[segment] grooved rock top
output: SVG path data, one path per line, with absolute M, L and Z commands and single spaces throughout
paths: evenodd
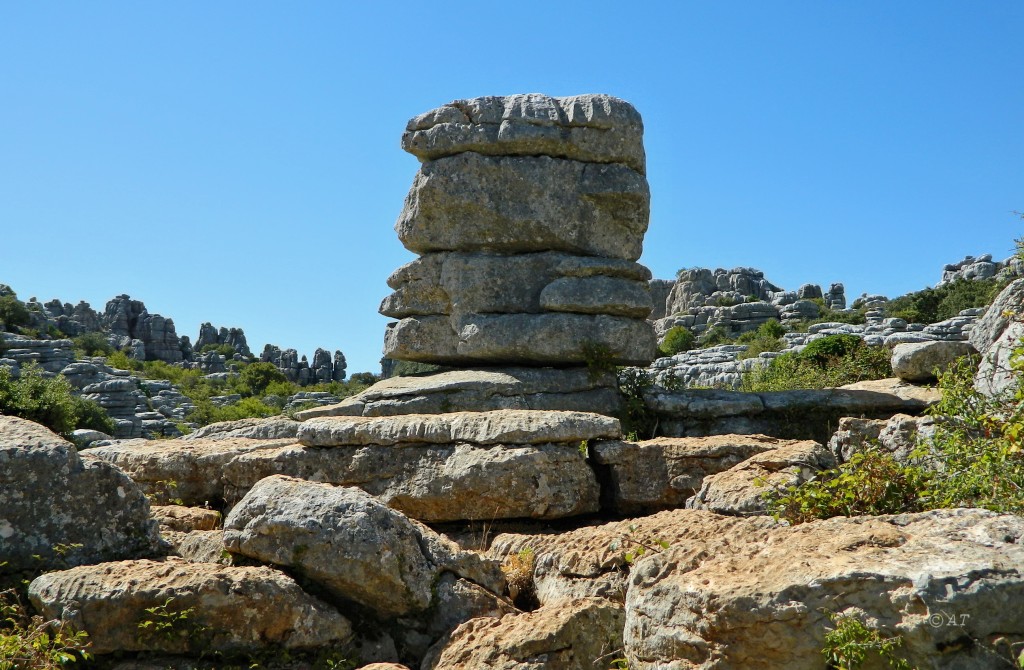
M 423 161 L 427 161 L 468 151 L 492 155 L 542 155 L 598 163 L 623 163 L 643 174 L 645 170 L 645 156 L 642 142 L 643 126 L 639 112 L 626 101 L 604 94 L 593 94 L 556 98 L 540 94 L 523 94 L 508 96 L 490 96 L 452 102 L 411 119 L 402 138 L 402 148 Z
M 524 410 L 500 410 L 489 412 L 460 412 L 437 415 L 411 415 L 384 417 L 337 416 L 312 419 L 301 424 L 298 442 L 307 446 L 389 445 L 403 443 L 422 443 L 445 444 L 464 442 L 479 444 L 531 444 L 573 442 L 594 439 L 614 439 L 622 435 L 618 419 L 584 412 Z

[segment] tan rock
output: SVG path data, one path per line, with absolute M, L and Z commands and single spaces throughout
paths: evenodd
M 152 505 L 151 514 L 161 526 L 167 529 L 186 533 L 195 530 L 213 530 L 219 527 L 222 519 L 220 512 L 206 508 L 187 507 L 178 505 Z
M 784 488 L 809 480 L 821 471 L 837 467 L 838 462 L 830 451 L 812 440 L 786 443 L 774 449 L 756 455 L 723 472 L 706 477 L 699 492 L 691 499 L 686 502 L 687 508 L 708 510 L 724 514 L 740 514 L 763 513 L 766 508 L 764 494 L 773 489 Z
M 238 653 L 275 649 L 308 649 L 350 641 L 353 633 L 349 622 L 331 607 L 303 592 L 291 578 L 268 567 L 233 567 L 168 559 L 161 562 L 147 560 L 114 562 L 46 574 L 33 581 L 28 591 L 32 603 L 47 618 L 64 619 L 89 634 L 90 653 L 105 654 L 120 651 L 148 651 L 197 654 L 215 651 Z M 180 620 L 164 633 L 144 625 L 146 621 L 168 620 L 159 613 L 181 613 Z M 155 607 L 158 613 L 146 612 Z
M 621 605 L 601 599 L 587 599 L 560 603 L 525 614 L 507 616 L 500 618 L 473 619 L 461 625 L 424 661 L 423 668 L 453 670 L 521 670 L 525 668 L 540 670 L 591 670 L 596 667 L 607 667 L 622 647 L 621 633 L 625 617 Z

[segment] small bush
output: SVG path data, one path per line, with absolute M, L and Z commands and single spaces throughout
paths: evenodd
M 696 336 L 688 329 L 682 326 L 676 326 L 669 329 L 666 333 L 662 343 L 659 345 L 659 349 L 664 356 L 672 356 L 678 353 L 693 349 L 696 343 Z
M 260 396 L 265 393 L 270 384 L 288 382 L 287 377 L 271 362 L 256 362 L 245 366 L 240 370 L 239 380 L 244 387 L 247 395 Z
M 856 454 L 838 468 L 822 472 L 812 480 L 797 485 L 766 491 L 765 496 L 769 513 L 778 519 L 784 519 L 793 524 L 839 516 L 875 515 L 922 511 L 925 507 L 923 499 L 927 491 L 929 475 L 919 467 L 900 464 L 891 454 L 873 448 Z
M 954 317 L 962 310 L 971 308 L 984 307 L 990 304 L 1006 284 L 1003 280 L 993 278 L 984 280 L 964 280 L 960 279 L 936 288 L 928 288 L 899 297 L 888 302 L 884 307 L 888 316 L 902 318 L 912 323 L 933 323 Z
M 230 360 L 236 353 L 236 349 L 230 344 L 207 344 L 200 348 L 199 353 L 203 354 L 206 353 L 213 352 Z
M 857 616 L 830 614 L 834 627 L 825 634 L 825 645 L 822 651 L 825 658 L 827 667 L 836 670 L 858 670 L 870 658 L 878 658 L 895 670 L 910 670 L 909 662 L 896 655 L 896 651 L 904 642 L 900 635 L 884 637 L 878 629 L 869 626 Z
M 113 353 L 114 349 L 105 336 L 98 332 L 89 332 L 73 338 L 74 348 L 78 357 L 89 356 L 107 356 Z
M 701 349 L 730 343 L 732 339 L 724 328 L 720 326 L 715 326 L 705 331 L 700 337 L 699 341 Z
M 237 403 L 219 408 L 207 399 L 194 400 L 195 410 L 189 413 L 187 420 L 202 425 L 219 422 L 240 420 L 246 418 L 269 417 L 280 413 L 278 409 L 261 401 L 255 397 L 244 398 Z
M 57 670 L 80 660 L 87 661 L 91 656 L 86 651 L 89 645 L 86 632 L 74 632 L 68 624 L 60 621 L 46 621 L 40 616 L 31 616 L 14 589 L 0 592 L 0 670 Z
M 851 335 L 835 335 L 814 340 L 800 353 L 787 353 L 772 359 L 769 365 L 752 371 L 743 375 L 742 386 L 743 391 L 753 392 L 832 388 L 864 380 L 886 378 L 892 375 L 889 350 L 883 347 L 867 347 L 859 337 Z
M 783 350 L 785 344 L 781 337 L 786 332 L 784 327 L 775 319 L 764 322 L 756 331 L 751 331 L 743 334 L 737 339 L 737 343 L 749 345 L 747 350 L 741 353 L 738 358 L 742 359 L 755 357 L 763 352 Z
M 43 425 L 65 437 L 77 428 L 89 428 L 108 433 L 114 432 L 114 424 L 102 408 L 92 401 L 73 395 L 68 380 L 62 376 L 46 377 L 37 365 L 27 365 L 22 368 L 20 378 L 13 379 L 8 368 L 0 368 L 0 413 L 23 418 Z
M 133 371 L 143 371 L 143 363 L 128 356 L 126 352 L 122 351 L 114 351 L 106 356 L 106 363 L 110 368 Z
M 72 396 L 72 400 L 77 417 L 74 428 L 96 430 L 111 435 L 115 432 L 115 423 L 102 407 L 94 401 L 78 396 Z
M 840 334 L 823 337 L 809 342 L 806 346 L 797 356 L 802 359 L 808 360 L 820 365 L 825 365 L 832 359 L 848 356 L 860 348 L 865 346 L 861 338 L 851 334 Z
M 24 303 L 17 299 L 15 295 L 4 295 L 0 297 L 0 322 L 6 330 L 13 330 L 19 327 L 28 325 L 31 321 L 31 315 Z

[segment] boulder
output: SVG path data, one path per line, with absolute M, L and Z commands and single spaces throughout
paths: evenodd
M 45 574 L 32 582 L 28 590 L 32 603 L 46 618 L 69 621 L 76 629 L 87 631 L 91 654 L 131 651 L 198 654 L 211 652 L 242 653 L 281 650 L 300 650 L 347 643 L 352 637 L 351 623 L 327 604 L 305 593 L 290 577 L 269 567 L 235 567 L 168 559 L 161 562 L 146 560 L 113 562 Z
M 897 414 L 887 420 L 846 417 L 840 419 L 837 430 L 830 440 L 828 447 L 840 462 L 845 462 L 855 454 L 868 448 L 875 447 L 890 453 L 900 462 L 908 463 L 912 451 L 918 446 L 919 441 L 929 439 L 935 430 L 934 421 L 931 417 L 914 417 L 903 414 Z
M 738 519 L 726 530 L 715 515 L 690 518 L 690 539 L 672 544 L 667 550 L 646 555 L 632 567 L 626 601 L 625 654 L 631 669 L 678 668 L 682 669 L 781 668 L 797 670 L 822 668 L 826 633 L 835 627 L 829 616 L 844 614 L 860 618 L 885 636 L 900 636 L 902 644 L 895 653 L 912 667 L 981 668 L 1001 667 L 999 642 L 1024 638 L 1024 609 L 1015 606 L 1024 596 L 1024 518 L 979 510 L 959 509 L 893 516 L 838 518 L 791 527 L 754 525 L 753 520 Z
M 643 125 L 639 113 L 627 102 L 609 95 L 596 94 L 557 98 L 539 94 L 492 96 L 455 101 L 411 119 L 402 138 L 402 148 L 425 162 L 466 152 L 494 155 L 549 156 L 596 163 L 623 163 L 642 174 L 645 170 L 645 159 L 642 141 Z
M 705 477 L 727 470 L 752 456 L 785 445 L 785 441 L 761 435 L 728 435 L 722 436 L 679 438 L 658 438 L 641 442 L 603 441 L 594 443 L 589 449 L 590 456 L 603 474 L 602 505 L 618 514 L 636 514 L 683 506 L 686 501 L 700 490 Z
M 970 342 L 981 355 L 981 360 L 975 379 L 975 388 L 984 395 L 994 396 L 1005 392 L 1013 387 L 1016 376 L 1012 369 L 1011 361 L 1014 349 L 1018 347 L 1024 335 L 1024 323 L 1021 318 L 1024 311 L 1024 279 L 1017 279 L 1011 283 L 998 295 L 993 303 L 975 325 L 971 331 Z
M 702 486 L 695 496 L 686 502 L 687 508 L 709 510 L 717 513 L 738 515 L 762 513 L 767 509 L 764 494 L 773 489 L 783 489 L 807 481 L 821 471 L 837 467 L 838 463 L 830 451 L 815 441 L 802 441 L 784 444 L 774 449 L 753 456 L 728 470 L 704 478 Z
M 359 604 L 383 619 L 423 612 L 435 602 L 430 586 L 446 571 L 500 594 L 504 585 L 498 564 L 461 550 L 432 531 L 389 508 L 359 489 L 337 487 L 279 476 L 263 479 L 242 499 L 225 520 L 225 546 L 232 552 L 294 570 L 340 599 Z
M 385 417 L 330 417 L 311 419 L 301 424 L 297 440 L 303 445 L 323 447 L 410 444 L 418 443 L 441 444 L 467 442 L 479 445 L 514 444 L 575 443 L 595 439 L 616 439 L 622 435 L 618 419 L 590 413 L 528 410 L 500 410 L 489 412 L 461 412 L 439 415 L 416 414 Z
M 417 175 L 395 227 L 403 246 L 419 254 L 438 251 L 483 251 L 506 254 L 557 251 L 635 261 L 641 254 L 643 236 L 648 226 L 650 193 L 644 175 L 619 163 L 595 164 L 542 156 L 496 157 L 467 152 L 424 163 Z
M 199 428 L 181 439 L 185 441 L 203 440 L 208 441 L 221 440 L 235 438 L 242 438 L 268 440 L 278 440 L 296 437 L 299 425 L 297 421 L 283 416 L 275 416 L 267 418 L 252 418 L 208 424 Z
M 596 667 L 607 667 L 622 647 L 621 633 L 626 617 L 621 605 L 597 598 L 562 603 L 517 616 L 506 616 L 500 619 L 490 618 L 473 619 L 461 625 L 424 661 L 423 668 L 453 670 L 519 670 L 526 668 L 541 670 L 591 670 Z
M 221 513 L 213 509 L 179 506 L 181 505 L 153 505 L 150 512 L 162 528 L 186 533 L 195 530 L 214 530 L 220 525 L 222 518 Z
M 0 574 L 38 571 L 156 554 L 159 539 L 156 523 L 150 519 L 150 504 L 140 489 L 121 469 L 87 456 L 81 457 L 74 446 L 41 425 L 16 417 L 0 416 Z
M 925 382 L 934 380 L 960 357 L 976 353 L 975 348 L 966 342 L 952 341 L 936 341 L 930 342 L 896 344 L 893 349 L 891 361 L 894 375 L 903 381 L 917 382 Z
M 410 376 L 394 377 L 380 381 L 364 391 L 335 405 L 308 409 L 295 413 L 300 421 L 323 416 L 390 416 L 406 414 L 436 414 L 466 411 L 487 411 L 505 409 L 559 410 L 592 412 L 608 415 L 617 414 L 621 407 L 621 398 L 612 373 L 596 373 L 586 368 L 538 368 L 521 367 L 447 371 L 425 376 Z

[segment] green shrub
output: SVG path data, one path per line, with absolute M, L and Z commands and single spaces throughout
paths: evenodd
M 40 616 L 30 614 L 15 590 L 0 591 L 0 670 L 57 670 L 80 660 L 87 661 L 92 657 L 86 651 L 89 644 L 86 632 L 75 632 L 67 622 L 48 622 Z
M 257 396 L 263 395 L 270 384 L 288 382 L 287 377 L 271 362 L 255 362 L 241 368 L 239 380 L 246 390 L 248 395 Z
M 24 303 L 17 299 L 16 295 L 4 295 L 0 297 L 0 322 L 6 330 L 13 330 L 21 326 L 27 326 L 31 321 L 31 315 Z
M 720 326 L 715 326 L 705 331 L 699 338 L 700 347 L 705 348 L 730 343 L 732 339 L 724 328 Z
M 73 395 L 68 380 L 62 376 L 46 377 L 37 365 L 27 365 L 22 368 L 19 379 L 13 379 L 8 368 L 0 368 L 0 413 L 19 417 L 42 424 L 57 433 L 66 436 L 77 428 L 91 428 L 109 433 L 113 431 L 113 423 L 103 410 L 93 402 Z
M 1014 386 L 1009 393 L 997 398 L 990 398 L 978 393 L 973 386 L 975 363 L 968 358 L 961 359 L 940 376 L 939 384 L 943 399 L 929 410 L 936 420 L 936 429 L 931 441 L 922 445 L 916 454 L 935 474 L 929 495 L 928 508 L 963 507 L 980 507 L 999 512 L 1024 513 L 1024 417 L 1024 356 L 1024 349 L 1018 349 L 1011 363 L 1016 379 Z
M 206 353 L 213 352 L 225 357 L 225 358 L 230 359 L 235 355 L 236 351 L 232 345 L 228 344 L 207 344 L 200 348 L 199 353 Z
M 392 377 L 410 376 L 433 373 L 442 370 L 441 366 L 427 363 L 423 363 L 411 361 L 396 361 L 391 371 Z
M 836 469 L 824 471 L 811 480 L 801 484 L 767 491 L 765 497 L 769 513 L 778 519 L 784 519 L 794 524 L 840 516 L 878 515 L 922 511 L 930 476 L 918 466 L 900 464 L 891 454 L 872 448 L 856 454 Z
M 747 344 L 748 348 L 737 357 L 741 359 L 757 357 L 761 352 L 780 351 L 786 343 L 780 338 L 786 332 L 784 327 L 775 319 L 764 322 L 757 330 L 742 334 L 736 341 L 740 344 Z
M 835 670 L 858 670 L 870 658 L 878 658 L 895 670 L 910 670 L 909 662 L 896 655 L 896 651 L 903 643 L 903 638 L 899 635 L 884 637 L 877 628 L 870 627 L 859 617 L 844 614 L 840 615 L 832 613 L 828 615 L 835 626 L 825 634 L 825 645 L 822 651 L 828 668 Z
M 73 338 L 74 348 L 78 357 L 87 356 L 107 356 L 113 353 L 114 349 L 105 336 L 98 332 L 89 332 Z
M 74 428 L 96 430 L 111 435 L 115 432 L 115 423 L 102 407 L 94 401 L 78 396 L 72 396 L 72 400 L 77 417 Z
M 662 343 L 659 346 L 659 350 L 666 356 L 672 356 L 678 353 L 693 349 L 696 343 L 696 337 L 690 330 L 682 326 L 676 326 L 669 329 L 666 333 Z
M 962 310 L 971 308 L 984 307 L 990 304 L 1006 284 L 1003 280 L 992 278 L 984 280 L 966 280 L 960 279 L 942 286 L 911 293 L 889 301 L 884 307 L 888 316 L 903 318 L 909 322 L 930 324 L 956 316 Z
M 812 341 L 804 350 L 798 353 L 787 353 L 772 359 L 769 365 L 745 373 L 742 380 L 742 390 L 752 392 L 832 388 L 864 380 L 879 379 L 891 376 L 890 352 L 885 347 L 867 347 L 859 337 L 851 335 L 832 335 Z
M 196 407 L 187 417 L 188 421 L 203 425 L 219 422 L 240 420 L 246 418 L 267 417 L 281 414 L 278 409 L 263 402 L 258 398 L 243 398 L 240 402 L 224 407 L 219 407 L 213 404 L 208 398 L 204 399 L 193 400 Z
M 134 359 L 129 357 L 125 351 L 114 351 L 106 357 L 106 363 L 110 368 L 133 371 L 139 371 L 143 370 L 143 363 Z

